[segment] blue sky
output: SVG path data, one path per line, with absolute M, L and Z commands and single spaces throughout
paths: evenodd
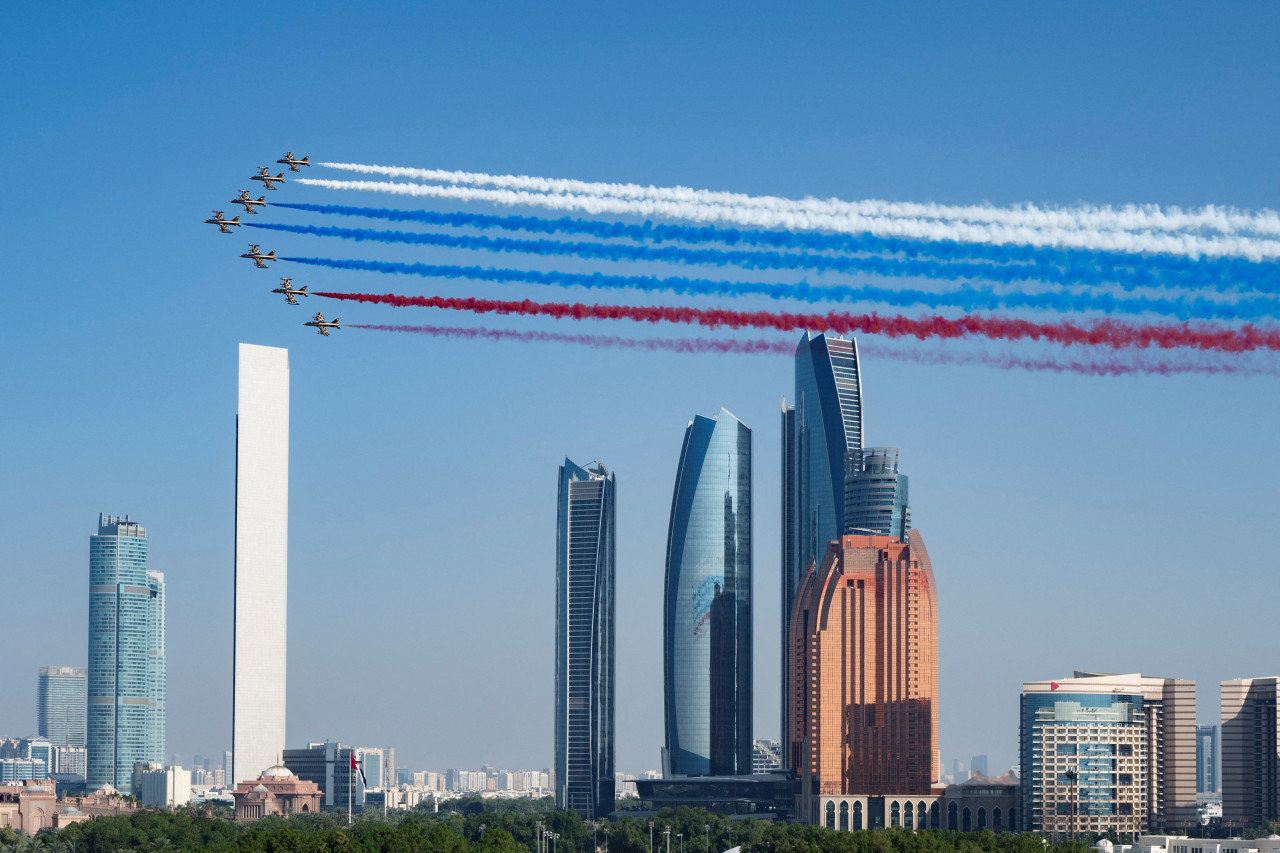
M 236 342 L 289 346 L 292 365 L 289 739 L 396 745 L 404 766 L 550 765 L 555 475 L 561 459 L 604 460 L 619 477 L 619 769 L 656 768 L 662 740 L 660 606 L 667 513 L 685 423 L 724 406 L 755 430 L 756 734 L 777 736 L 778 402 L 793 393 L 791 359 L 589 351 L 563 346 L 450 342 L 348 329 L 326 340 L 301 327 L 305 308 L 288 308 L 267 293 L 280 274 L 319 288 L 551 299 L 542 288 L 398 278 L 297 267 L 258 272 L 237 257 L 248 235 L 222 236 L 200 222 L 286 148 L 317 158 L 689 186 L 761 193 L 944 202 L 1276 205 L 1280 8 L 1267 4 L 646 4 L 377 4 L 374 10 L 324 3 L 7 7 L 0 14 L 4 172 L 0 504 L 13 532 L 0 560 L 9 643 L 0 665 L 0 735 L 33 731 L 36 667 L 85 662 L 87 543 L 99 511 L 132 515 L 150 528 L 152 562 L 169 580 L 170 752 L 216 754 L 229 747 Z M 1018 685 L 1087 668 L 1196 678 L 1203 722 L 1216 720 L 1218 680 L 1275 673 L 1275 643 L 1262 628 L 1280 554 L 1272 529 L 1279 495 L 1274 378 L 1096 378 L 865 360 L 868 442 L 901 446 L 916 522 L 931 550 L 940 590 L 943 758 L 989 753 L 993 770 L 1015 762 Z M 341 305 L 343 322 L 468 323 L 464 317 Z M 372 250 L 286 235 L 261 242 L 284 253 L 366 257 Z M 483 256 L 396 248 L 378 256 L 466 264 Z M 289 185 L 280 200 L 386 204 Z M 612 334 L 611 325 L 539 322 L 521 327 Z

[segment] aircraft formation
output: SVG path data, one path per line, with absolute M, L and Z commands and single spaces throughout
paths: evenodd
M 308 297 L 307 286 L 294 288 L 290 278 L 281 277 L 281 285 L 272 289 L 271 293 L 284 295 L 287 305 L 298 305 L 297 296 Z M 247 251 L 239 256 L 252 261 L 256 269 L 268 269 L 267 263 L 277 260 L 275 251 L 262 252 L 259 245 L 250 243 Z M 242 189 L 231 203 L 243 206 L 246 214 L 258 214 L 257 207 L 265 207 L 268 203 L 264 194 L 253 200 L 249 191 Z M 262 182 L 266 190 L 278 190 L 275 184 L 286 182 L 283 171 L 272 177 L 268 166 L 262 166 L 249 179 Z M 231 228 L 241 226 L 240 215 L 227 220 L 222 211 L 214 210 L 211 218 L 204 220 L 206 224 L 216 225 L 220 233 L 231 233 Z M 341 329 L 339 317 L 328 322 L 318 311 L 313 318 L 303 325 L 315 328 L 320 335 L 328 337 L 331 331 Z M 286 165 L 291 172 L 300 172 L 300 166 L 310 167 L 309 156 L 295 158 L 290 150 L 275 163 Z

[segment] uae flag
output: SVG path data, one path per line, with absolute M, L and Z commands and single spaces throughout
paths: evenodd
M 356 753 L 353 751 L 350 755 L 350 765 L 352 770 L 358 772 L 363 786 L 367 787 L 367 781 L 362 767 L 360 763 L 357 759 Z

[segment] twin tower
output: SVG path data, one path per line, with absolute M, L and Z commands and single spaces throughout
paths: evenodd
M 936 597 L 931 570 L 919 535 L 911 531 L 906 476 L 897 472 L 897 448 L 864 448 L 862 386 L 856 341 L 806 334 L 795 353 L 795 403 L 782 407 L 782 751 L 789 770 L 814 794 L 876 793 L 875 789 L 927 793 L 936 775 Z M 664 778 L 750 775 L 753 747 L 752 536 L 752 432 L 724 408 L 714 417 L 696 416 L 687 427 L 676 473 L 667 540 L 663 629 L 665 746 L 662 753 Z M 556 687 L 556 789 L 558 806 L 595 820 L 612 810 L 614 794 L 614 476 L 601 465 L 582 467 L 567 460 L 560 470 L 557 554 Z

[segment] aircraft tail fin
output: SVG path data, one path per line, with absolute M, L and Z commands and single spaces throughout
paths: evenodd
M 303 295 L 308 295 L 307 290 L 307 285 L 306 287 L 305 285 L 300 288 L 298 292 Z

